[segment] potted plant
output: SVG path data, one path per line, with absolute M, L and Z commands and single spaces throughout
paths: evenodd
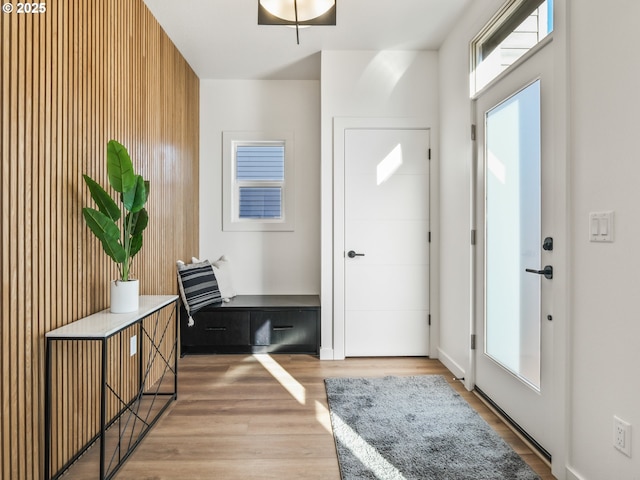
M 88 227 L 100 241 L 105 252 L 118 266 L 119 278 L 111 283 L 111 313 L 126 313 L 138 310 L 139 282 L 130 277 L 132 260 L 142 247 L 142 234 L 148 223 L 148 215 L 145 206 L 149 192 L 149 182 L 144 180 L 142 176 L 134 173 L 132 162 L 126 148 L 115 140 L 110 140 L 107 145 L 107 171 L 109 183 L 114 191 L 118 193 L 119 202 L 114 201 L 109 194 L 95 181 L 86 174 L 83 177 L 98 208 L 83 207 L 83 216 Z

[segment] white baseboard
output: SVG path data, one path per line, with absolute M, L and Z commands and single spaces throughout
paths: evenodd
M 320 351 L 320 360 L 334 360 L 334 352 L 332 348 L 321 348 Z
M 438 348 L 438 357 L 441 362 L 453 373 L 455 377 L 459 378 L 463 378 L 465 375 L 465 370 L 456 363 L 450 356 L 445 353 L 442 349 Z
M 566 473 L 566 480 L 585 480 L 584 478 L 579 475 L 569 467 L 565 467 Z

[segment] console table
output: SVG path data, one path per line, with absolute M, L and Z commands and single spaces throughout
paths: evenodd
M 95 468 L 92 460 L 99 461 L 99 470 L 91 474 L 92 478 L 110 479 L 142 440 L 173 400 L 177 398 L 177 368 L 178 296 L 173 295 L 140 296 L 139 311 L 123 314 L 113 314 L 107 309 L 46 333 L 45 384 L 45 479 L 58 479 L 74 462 L 84 468 L 83 462 L 91 462 L 88 467 Z M 89 440 L 77 452 L 67 451 L 61 452 L 60 439 L 66 439 L 67 435 Z M 76 432 L 70 424 L 84 432 Z M 52 410 L 53 401 L 57 409 Z
M 181 354 L 196 353 L 294 353 L 319 354 L 320 332 L 320 301 L 318 295 L 239 295 L 226 302 L 205 307 L 193 315 L 194 325 L 189 327 L 186 311 L 181 308 Z

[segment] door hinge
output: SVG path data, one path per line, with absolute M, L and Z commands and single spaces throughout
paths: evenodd
M 476 245 L 476 230 L 474 229 L 472 230 L 471 231 L 471 236 L 470 241 L 471 239 L 471 245 Z
M 471 126 L 471 140 L 474 141 L 476 140 L 476 126 L 477 125 L 473 124 Z
M 428 317 L 428 326 L 431 326 L 431 314 L 429 314 Z
M 476 334 L 472 334 L 471 337 L 471 350 L 475 350 L 476 348 Z
M 431 160 L 431 148 L 429 148 L 428 151 L 428 159 Z

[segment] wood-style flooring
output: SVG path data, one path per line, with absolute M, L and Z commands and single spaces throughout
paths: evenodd
M 549 467 L 541 460 L 472 393 L 468 392 L 439 361 L 423 358 L 360 358 L 341 361 L 322 361 L 307 355 L 199 355 L 183 357 L 179 362 L 179 400 L 173 404 L 115 476 L 116 480 L 171 479 L 217 479 L 224 480 L 269 479 L 340 480 L 340 475 L 330 423 L 323 380 L 328 377 L 443 374 L 452 385 L 525 460 L 544 480 L 553 479 Z M 72 468 L 64 478 L 80 478 L 84 475 L 78 470 L 74 473 Z

